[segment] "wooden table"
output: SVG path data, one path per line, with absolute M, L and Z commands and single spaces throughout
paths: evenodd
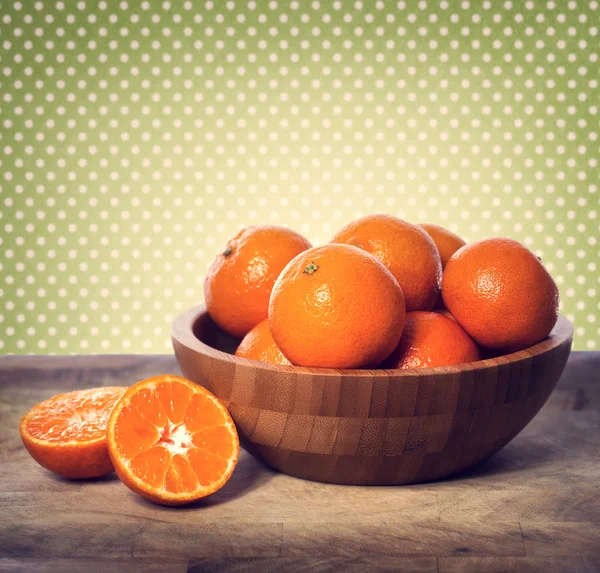
M 129 385 L 150 375 L 179 372 L 174 358 L 165 356 L 0 357 L 0 571 L 115 571 L 174 572 L 195 571 L 368 571 L 375 570 L 428 572 L 513 571 L 600 571 L 600 353 L 574 353 L 554 394 L 530 426 L 502 451 L 472 471 L 442 482 L 402 487 L 346 487 L 307 482 L 272 472 L 243 451 L 233 476 L 226 486 L 211 497 L 186 508 L 168 508 L 152 505 L 123 486 L 115 475 L 84 482 L 68 482 L 45 471 L 31 459 L 21 444 L 18 432 L 19 418 L 35 403 L 60 392 L 101 385 Z

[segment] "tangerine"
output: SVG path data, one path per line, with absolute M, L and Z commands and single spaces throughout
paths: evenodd
M 103 387 L 75 391 L 58 395 L 36 405 L 22 418 L 20 425 L 20 434 L 26 448 L 35 461 L 45 468 L 66 478 L 73 479 L 80 479 L 104 476 L 112 472 L 113 468 L 107 449 L 106 438 L 106 428 L 111 410 L 126 389 L 121 387 Z
M 375 256 L 388 268 L 401 286 L 405 299 L 407 311 L 420 310 L 430 310 L 438 297 L 441 285 L 442 267 L 439 253 L 433 240 L 422 228 L 392 216 L 377 214 L 358 219 L 348 224 L 335 235 L 331 242 L 349 244 L 360 248 Z
M 378 259 L 361 249 L 343 244 L 330 244 L 303 252 L 292 260 L 277 279 L 271 296 L 269 308 L 269 323 L 273 337 L 277 345 L 292 364 L 303 366 L 343 368 L 374 367 L 390 354 L 399 341 L 404 323 L 405 305 L 402 290 L 393 275 Z
M 478 347 L 463 329 L 453 320 L 437 312 L 416 311 L 407 313 L 403 333 L 398 346 L 380 367 L 397 369 L 414 368 L 427 368 L 452 365 L 472 362 L 480 359 Z
M 242 338 L 258 323 L 267 318 L 269 299 L 275 280 L 286 265 L 299 253 L 312 246 L 304 237 L 294 231 L 280 226 L 264 225 L 247 227 L 238 232 L 227 244 L 225 249 L 219 253 L 209 268 L 204 284 L 204 293 L 207 310 L 217 325 L 224 331 L 238 338 Z
M 488 348 L 499 349 L 508 352 L 517 351 L 537 343 L 546 338 L 554 326 L 558 316 L 559 293 L 553 279 L 537 257 L 525 247 L 516 241 L 505 238 L 491 238 L 464 246 L 451 257 L 447 264 L 443 277 L 442 294 L 444 303 L 456 320 L 477 343 Z
M 276 344 L 271 333 L 268 319 L 265 319 L 253 328 L 244 338 L 236 350 L 235 355 L 237 356 L 269 363 L 284 365 L 291 365 L 289 361 L 283 354 Z
M 181 505 L 197 500 L 215 492 L 227 482 L 235 467 L 239 456 L 239 439 L 233 422 L 225 406 L 209 391 L 179 376 L 163 375 L 140 381 L 129 388 L 115 406 L 108 422 L 107 433 L 108 450 L 118 476 L 127 487 L 144 497 L 162 505 Z
M 422 224 L 419 226 L 427 232 L 434 242 L 439 252 L 443 270 L 451 256 L 466 243 L 463 239 L 454 233 L 440 226 L 432 224 Z

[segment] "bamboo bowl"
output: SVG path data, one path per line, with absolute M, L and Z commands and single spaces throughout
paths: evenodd
M 175 354 L 184 376 L 210 390 L 227 405 L 237 426 L 242 444 L 249 452 L 269 466 L 284 473 L 306 479 L 337 484 L 376 485 L 408 484 L 438 479 L 466 469 L 493 454 L 515 437 L 532 419 L 548 398 L 560 377 L 569 355 L 573 334 L 572 324 L 561 316 L 549 337 L 540 343 L 520 352 L 458 366 L 408 370 L 340 370 L 272 365 L 233 356 L 238 342 L 218 329 L 202 305 L 181 314 L 172 325 L 172 338 Z

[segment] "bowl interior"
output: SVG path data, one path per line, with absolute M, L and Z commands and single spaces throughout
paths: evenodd
M 501 363 L 518 362 L 526 358 L 543 353 L 573 337 L 573 327 L 567 319 L 561 316 L 548 338 L 529 348 L 508 354 L 481 348 L 481 360 L 463 364 L 422 369 L 389 370 L 381 369 L 369 370 L 314 368 L 268 364 L 234 356 L 235 352 L 240 343 L 240 340 L 222 331 L 211 318 L 204 307 L 200 306 L 187 311 L 175 321 L 173 332 L 181 341 L 200 352 L 210 354 L 216 358 L 219 354 L 224 360 L 252 364 L 257 368 L 287 372 L 307 373 L 327 375 L 347 374 L 382 376 L 391 375 L 396 376 L 403 375 L 422 376 L 434 374 L 445 374 L 456 373 L 466 370 L 479 370 L 483 368 L 494 367 Z
M 215 323 L 207 312 L 203 312 L 198 315 L 192 326 L 192 331 L 195 338 L 210 347 L 228 354 L 234 355 L 237 348 L 240 343 L 240 340 L 222 331 Z

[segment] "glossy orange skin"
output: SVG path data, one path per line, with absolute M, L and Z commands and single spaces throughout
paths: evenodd
M 479 349 L 475 343 L 461 327 L 453 320 L 436 312 L 415 311 L 407 313 L 402 337 L 397 347 L 381 366 L 381 368 L 399 369 L 414 368 L 427 368 L 460 364 L 476 361 L 480 359 Z
M 444 272 L 442 291 L 444 303 L 456 320 L 478 344 L 491 349 L 500 349 L 506 352 L 518 351 L 541 341 L 547 337 L 557 320 L 559 297 L 558 289 L 551 276 L 533 253 L 516 241 L 504 238 L 493 238 L 464 246 L 451 257 Z
M 462 238 L 450 231 L 440 226 L 432 224 L 421 224 L 420 226 L 427 232 L 434 242 L 439 252 L 443 269 L 447 263 L 447 262 L 456 251 L 467 243 Z
M 94 389 L 81 390 L 55 396 L 36 405 L 23 416 L 19 427 L 22 440 L 27 450 L 34 460 L 46 469 L 68 479 L 84 479 L 104 476 L 113 472 L 113 466 L 107 450 L 106 427 L 112 408 L 127 388 L 115 387 L 106 387 Z
M 267 318 L 269 298 L 275 281 L 285 266 L 298 254 L 311 247 L 310 243 L 298 233 L 284 227 L 264 225 L 248 227 L 242 230 L 229 241 L 223 251 L 219 253 L 209 269 L 204 282 L 204 293 L 207 310 L 215 322 L 221 329 L 238 338 L 242 338 L 258 323 Z
M 265 319 L 253 328 L 244 338 L 235 352 L 236 356 L 264 362 L 282 365 L 292 365 L 289 361 L 283 354 L 276 344 L 271 334 L 268 319 Z
M 269 309 L 269 322 L 274 341 L 293 365 L 319 367 L 346 368 L 375 367 L 393 351 L 401 336 L 405 313 L 405 303 L 401 288 L 391 273 L 378 259 L 362 250 L 348 245 L 331 244 L 306 251 L 295 258 L 280 275 L 272 292 Z M 306 270 L 312 265 L 317 267 L 311 275 Z
M 378 258 L 391 272 L 402 288 L 408 312 L 415 310 L 430 310 L 438 297 L 441 285 L 442 267 L 439 253 L 431 237 L 420 227 L 387 215 L 371 215 L 352 222 L 339 231 L 330 242 L 348 244 L 361 248 Z

